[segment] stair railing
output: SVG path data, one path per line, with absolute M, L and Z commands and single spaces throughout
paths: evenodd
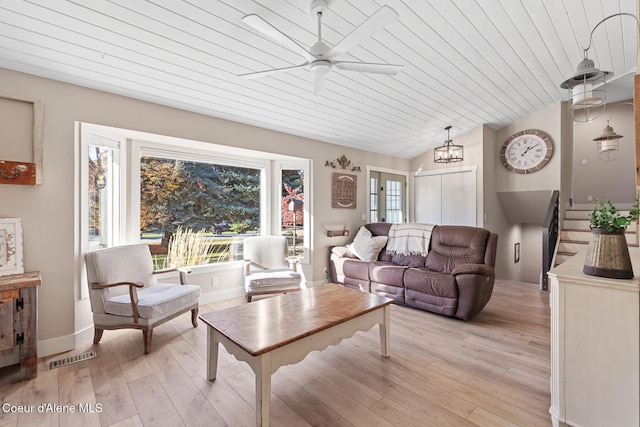
M 547 272 L 551 269 L 554 255 L 559 233 L 559 191 L 555 190 L 552 195 L 543 225 L 542 264 L 542 280 L 540 285 L 541 291 L 548 291 L 548 279 Z

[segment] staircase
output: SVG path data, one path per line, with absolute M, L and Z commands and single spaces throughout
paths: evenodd
M 560 233 L 560 239 L 555 259 L 554 266 L 558 265 L 570 258 L 579 252 L 587 249 L 590 238 L 590 222 L 589 217 L 592 210 L 566 210 Z M 635 222 L 628 226 L 625 235 L 630 250 L 639 249 L 638 238 L 638 223 Z

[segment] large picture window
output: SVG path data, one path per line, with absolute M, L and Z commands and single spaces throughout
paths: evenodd
M 81 220 L 82 252 L 116 245 L 142 242 L 149 245 L 157 269 L 176 265 L 171 261 L 173 245 L 197 247 L 205 255 L 195 258 L 188 258 L 189 266 L 218 264 L 242 259 L 242 244 L 245 238 L 259 234 L 288 236 L 290 240 L 290 254 L 295 255 L 304 263 L 311 247 L 309 206 L 305 205 L 310 187 L 306 183 L 310 160 L 144 133 L 83 123 L 79 125 L 81 164 L 80 186 L 82 203 Z
M 149 243 L 157 265 L 163 265 L 169 242 L 178 230 L 189 233 L 200 233 L 207 242 L 206 263 L 223 262 L 236 259 L 241 235 L 258 233 L 260 226 L 261 170 L 256 168 L 239 167 L 206 162 L 188 161 L 169 158 L 142 156 L 140 162 L 140 232 L 143 240 Z

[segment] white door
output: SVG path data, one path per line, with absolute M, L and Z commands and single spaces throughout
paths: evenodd
M 429 172 L 415 177 L 414 184 L 414 221 L 435 224 L 476 226 L 476 168 L 468 168 L 446 173 L 439 171 Z

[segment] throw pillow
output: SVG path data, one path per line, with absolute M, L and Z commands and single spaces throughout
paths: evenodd
M 388 238 L 387 236 L 373 236 L 369 230 L 366 227 L 362 226 L 359 230 L 352 243 L 348 247 L 349 250 L 360 259 L 369 262 L 377 260 L 378 254 L 385 245 Z

